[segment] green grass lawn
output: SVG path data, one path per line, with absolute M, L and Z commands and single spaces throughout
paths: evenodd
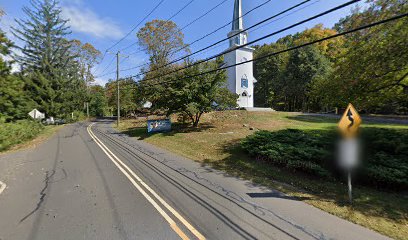
M 385 235 L 398 239 L 408 239 L 408 193 L 386 192 L 362 186 L 354 186 L 354 204 L 350 207 L 347 196 L 347 187 L 344 181 L 323 181 L 301 173 L 289 171 L 260 161 L 255 161 L 244 152 L 239 143 L 247 136 L 258 130 L 278 131 L 289 128 L 298 129 L 330 129 L 335 128 L 338 120 L 331 118 L 301 115 L 296 113 L 268 112 L 227 111 L 225 112 L 213 112 L 204 115 L 200 127 L 196 129 L 192 128 L 186 128 L 181 124 L 177 123 L 173 124 L 173 131 L 169 133 L 147 134 L 145 120 L 126 120 L 121 123 L 120 130 L 130 135 L 173 152 L 225 171 L 233 175 L 267 186 L 283 191 L 325 211 L 377 231 Z M 398 125 L 363 122 L 362 127 L 379 128 L 408 129 L 407 125 Z

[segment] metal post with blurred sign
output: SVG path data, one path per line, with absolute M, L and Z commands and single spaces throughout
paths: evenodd
M 359 161 L 359 142 L 357 138 L 358 131 L 361 124 L 362 120 L 360 116 L 354 106 L 350 103 L 344 113 L 338 124 L 339 129 L 343 137 L 339 144 L 339 165 L 347 171 L 348 179 L 348 186 L 349 200 L 352 204 L 352 192 L 351 175 L 351 171 L 358 165 Z

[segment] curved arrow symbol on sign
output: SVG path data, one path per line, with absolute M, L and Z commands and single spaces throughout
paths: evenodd
M 348 131 L 350 131 L 350 129 L 354 124 L 354 119 L 353 115 L 351 111 L 351 109 L 349 109 L 347 113 L 348 121 L 349 119 L 350 123 L 347 127 Z

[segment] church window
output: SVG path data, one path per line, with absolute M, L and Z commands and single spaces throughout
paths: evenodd
M 246 75 L 244 75 L 241 79 L 241 88 L 248 88 L 248 79 Z
M 247 42 L 247 40 L 246 35 L 243 35 L 243 44 L 246 44 Z

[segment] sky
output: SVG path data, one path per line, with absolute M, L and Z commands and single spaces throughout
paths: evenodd
M 90 43 L 103 53 L 111 46 L 130 32 L 161 0 L 78 0 L 60 0 L 60 6 L 62 10 L 62 17 L 69 20 L 72 33 L 68 38 Z M 142 27 L 148 21 L 155 19 L 161 19 L 166 20 L 192 0 L 164 0 L 162 4 L 141 24 L 122 41 L 105 55 L 102 62 L 93 69 L 96 76 L 97 83 L 103 85 L 108 81 L 115 78 L 115 68 L 114 53 L 121 49 L 120 69 L 128 69 L 144 63 L 148 60 L 148 56 L 135 44 L 137 30 Z M 218 5 L 213 11 L 183 29 L 185 43 L 189 43 L 224 25 L 232 20 L 234 0 L 195 0 L 172 20 L 181 28 L 192 22 L 209 10 Z M 249 32 L 249 41 L 253 40 L 293 24 L 346 2 L 348 0 L 312 0 L 304 5 L 254 30 Z M 30 6 L 29 0 L 0 0 L 0 7 L 7 13 L 0 21 L 0 28 L 6 32 L 7 36 L 18 45 L 23 44 L 10 33 L 10 26 L 15 26 L 14 19 L 27 18 L 21 9 L 25 6 Z M 284 36 L 298 32 L 322 22 L 325 27 L 332 27 L 340 19 L 348 15 L 355 6 L 365 7 L 365 3 L 362 2 L 352 5 L 259 42 L 257 44 L 270 43 Z M 258 22 L 301 2 L 303 0 L 272 0 L 263 6 L 247 15 L 243 19 L 245 27 L 249 27 Z M 210 36 L 194 44 L 190 47 L 193 52 L 225 38 L 231 28 L 230 24 Z M 195 59 L 202 59 L 218 53 L 228 48 L 228 44 L 226 40 L 215 47 L 194 56 Z M 244 13 L 268 0 L 242 0 Z M 139 73 L 139 68 L 120 72 L 122 77 L 134 75 Z M 131 48 L 123 49 L 133 44 Z

